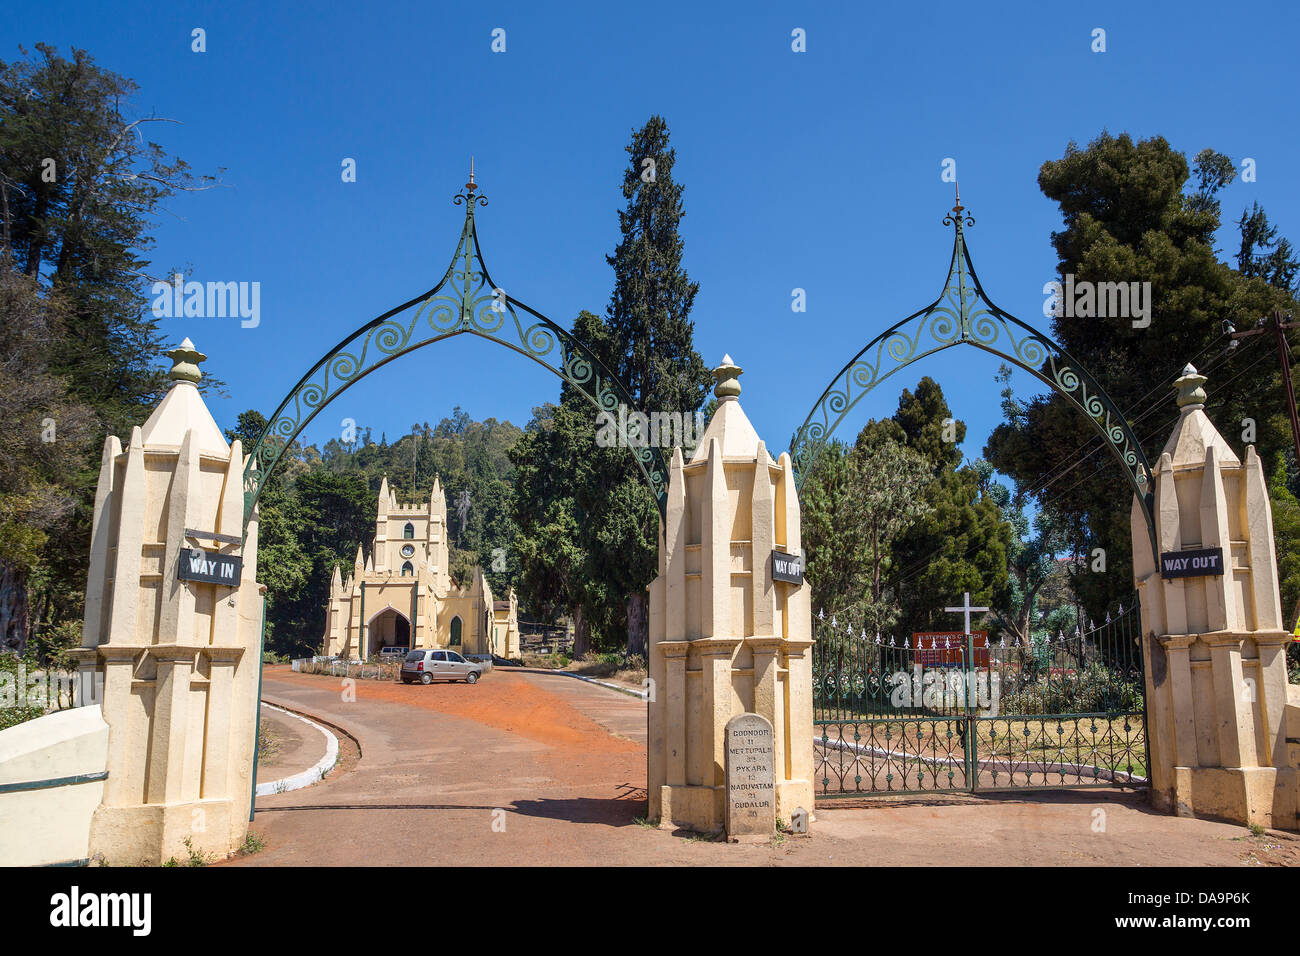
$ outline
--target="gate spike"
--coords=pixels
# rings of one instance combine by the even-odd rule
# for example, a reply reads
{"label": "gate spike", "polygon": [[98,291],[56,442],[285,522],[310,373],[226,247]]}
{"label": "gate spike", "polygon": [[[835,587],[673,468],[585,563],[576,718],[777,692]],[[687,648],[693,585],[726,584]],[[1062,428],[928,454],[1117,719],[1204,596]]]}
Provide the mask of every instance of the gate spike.
{"label": "gate spike", "polygon": [[819,609],[818,614],[818,621],[824,621],[824,609]]}
{"label": "gate spike", "polygon": [[837,627],[837,623],[836,618],[833,614],[832,616],[831,621],[831,627],[833,628]]}

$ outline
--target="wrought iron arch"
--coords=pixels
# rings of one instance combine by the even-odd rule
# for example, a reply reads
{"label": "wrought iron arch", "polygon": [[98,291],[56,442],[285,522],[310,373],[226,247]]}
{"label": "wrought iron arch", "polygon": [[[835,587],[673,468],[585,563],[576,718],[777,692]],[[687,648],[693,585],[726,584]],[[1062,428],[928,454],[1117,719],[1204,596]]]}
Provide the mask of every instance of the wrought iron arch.
{"label": "wrought iron arch", "polygon": [[796,434],[791,451],[799,488],[824,446],[845,416],[865,395],[901,369],[929,355],[965,343],[1003,358],[1034,376],[1085,414],[1121,465],[1146,521],[1153,557],[1159,566],[1149,462],[1125,417],[1093,377],[1057,343],[993,303],[980,284],[965,243],[963,227],[975,225],[958,200],[942,224],[954,227],[954,244],[950,266],[942,292],[935,301],[876,336],[834,377]]}
{"label": "wrought iron arch", "polygon": [[[482,258],[475,226],[474,208],[488,204],[472,178],[452,201],[467,208],[458,247],[442,279],[429,291],[375,318],[330,349],[286,395],[253,445],[243,472],[244,502],[243,525],[245,529],[267,480],[285,451],[317,413],[350,386],[382,366],[417,349],[466,333],[496,342],[537,362],[571,385],[599,410],[616,414],[621,404],[631,411],[635,408],[626,389],[581,342],[546,316],[509,295],[492,281]],[[617,429],[655,496],[662,516],[666,506],[668,472],[662,453],[641,434],[640,416],[614,414]],[[414,308],[409,319],[402,315]]]}

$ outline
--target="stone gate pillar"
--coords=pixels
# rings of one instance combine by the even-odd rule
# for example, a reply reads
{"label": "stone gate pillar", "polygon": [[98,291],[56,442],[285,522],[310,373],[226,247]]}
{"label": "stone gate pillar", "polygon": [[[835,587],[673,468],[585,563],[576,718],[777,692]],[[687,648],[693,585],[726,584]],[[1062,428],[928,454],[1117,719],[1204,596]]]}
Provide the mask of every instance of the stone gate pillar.
{"label": "stone gate pillar", "polygon": [[1284,645],[1291,639],[1282,623],[1270,501],[1261,462],[1252,444],[1243,465],[1205,413],[1204,377],[1189,364],[1176,383],[1180,416],[1155,468],[1154,495],[1161,568],[1153,565],[1146,524],[1135,500],[1131,518],[1135,580],[1141,600],[1153,803],[1174,813],[1295,830],[1297,826],[1300,744],[1287,741],[1300,731],[1300,687],[1288,684]]}
{"label": "stone gate pillar", "polygon": [[789,821],[795,809],[813,810],[811,611],[809,585],[774,581],[771,554],[801,554],[799,506],[789,454],[774,462],[740,406],[739,368],[727,356],[714,372],[719,405],[688,463],[677,447],[671,460],[667,510],[661,530],[658,575],[650,586],[650,671],[653,695],[649,705],[648,782],[650,816],[661,824],[709,832],[724,827],[725,767],[725,726],[732,715],[758,712],[774,727],[777,817]]}
{"label": "stone gate pillar", "polygon": [[[83,687],[102,681],[103,716],[109,727],[106,789],[91,826],[90,852],[114,864],[155,864],[186,854],[185,839],[197,850],[224,855],[244,842],[249,816],[264,587],[255,582],[257,522],[254,514],[241,547],[244,457],[239,441],[229,447],[198,393],[200,354],[187,339],[167,355],[174,360],[170,390],[143,426],[134,428],[125,450],[115,435],[105,443],[95,501],[82,647],[76,651]],[[241,557],[243,570],[228,585],[181,579],[180,572],[195,550],[205,553],[197,572],[220,575],[221,556]]]}

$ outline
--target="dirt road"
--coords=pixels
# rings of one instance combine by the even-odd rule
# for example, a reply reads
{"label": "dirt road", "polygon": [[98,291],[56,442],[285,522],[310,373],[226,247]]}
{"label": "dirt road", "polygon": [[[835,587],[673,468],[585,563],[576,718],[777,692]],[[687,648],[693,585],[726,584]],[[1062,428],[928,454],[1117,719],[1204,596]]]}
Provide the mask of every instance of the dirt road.
{"label": "dirt road", "polygon": [[693,865],[1219,865],[1300,864],[1300,839],[1253,835],[1238,826],[1164,816],[1150,811],[1141,796],[1109,791],[1066,791],[1047,794],[878,802],[852,808],[823,803],[811,838],[792,837],[759,846],[733,846],[647,827],[637,821],[645,812],[645,705],[638,700],[564,677],[515,673],[499,668],[476,685],[412,685],[355,680],[355,701],[338,677],[294,674],[285,667],[267,667],[263,696],[272,703],[323,719],[357,739],[361,758],[348,758],[323,782],[299,791],[259,798],[253,829],[265,840],[265,850],[227,865],[449,865],[464,864]]}

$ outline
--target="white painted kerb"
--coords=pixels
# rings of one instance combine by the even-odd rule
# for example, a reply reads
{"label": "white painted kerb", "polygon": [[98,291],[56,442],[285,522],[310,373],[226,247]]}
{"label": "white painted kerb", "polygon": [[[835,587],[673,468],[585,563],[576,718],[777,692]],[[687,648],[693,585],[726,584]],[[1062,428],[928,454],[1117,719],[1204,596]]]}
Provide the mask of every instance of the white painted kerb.
{"label": "white painted kerb", "polygon": [[325,774],[336,765],[338,758],[338,739],[330,730],[305,717],[262,701],[260,705],[302,721],[322,733],[326,739],[326,751],[324,756],[313,766],[297,774],[275,781],[257,784],[255,792],[257,796],[267,796],[303,788],[322,780]]}

